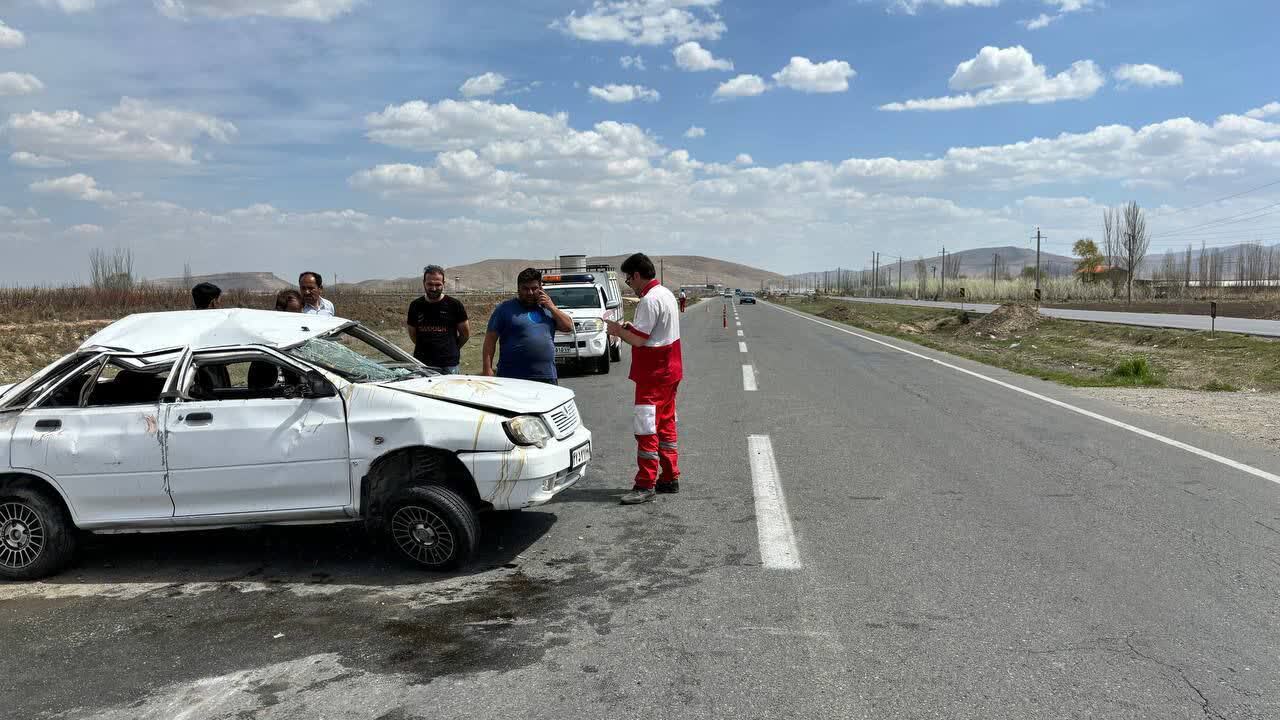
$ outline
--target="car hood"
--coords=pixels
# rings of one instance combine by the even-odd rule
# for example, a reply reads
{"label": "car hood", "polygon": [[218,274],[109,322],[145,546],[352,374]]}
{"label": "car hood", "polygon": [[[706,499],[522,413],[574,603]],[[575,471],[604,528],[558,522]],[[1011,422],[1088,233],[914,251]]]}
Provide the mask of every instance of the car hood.
{"label": "car hood", "polygon": [[548,412],[574,399],[574,391],[551,384],[506,378],[456,375],[442,375],[425,378],[420,378],[384,384],[389,388],[412,394],[499,412],[507,414],[539,414]]}

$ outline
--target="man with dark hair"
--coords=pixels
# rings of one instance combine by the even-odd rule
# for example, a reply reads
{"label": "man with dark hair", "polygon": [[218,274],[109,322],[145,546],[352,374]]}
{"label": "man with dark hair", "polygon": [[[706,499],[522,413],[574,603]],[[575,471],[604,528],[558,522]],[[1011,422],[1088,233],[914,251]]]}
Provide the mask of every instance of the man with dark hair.
{"label": "man with dark hair", "polygon": [[460,301],[445,294],[445,269],[438,265],[429,265],[424,269],[423,278],[424,295],[412,301],[408,309],[407,324],[409,336],[414,343],[414,356],[425,365],[443,374],[458,374],[461,348],[468,341],[470,334],[467,311]]}
{"label": "man with dark hair", "polygon": [[620,498],[623,505],[643,504],[653,499],[655,492],[674,493],[679,492],[678,439],[676,420],[676,392],[683,376],[677,301],[673,294],[658,282],[654,265],[646,255],[637,252],[626,259],[621,266],[624,281],[641,298],[636,308],[633,322],[622,324],[606,319],[608,333],[619,338],[633,347],[630,377],[635,383],[633,428],[638,448],[638,468],[632,491]]}
{"label": "man with dark hair", "polygon": [[201,282],[193,287],[191,292],[195,309],[217,309],[220,304],[221,289],[217,286],[208,282]]}
{"label": "man with dark hair", "polygon": [[333,303],[322,296],[323,290],[323,280],[320,274],[312,271],[305,271],[299,275],[299,290],[303,299],[302,313],[329,316],[335,316],[335,309]]}
{"label": "man with dark hair", "polygon": [[[490,318],[482,350],[482,371],[484,375],[523,379],[558,384],[554,360],[555,354],[554,336],[557,331],[568,332],[573,329],[573,320],[567,314],[557,308],[549,296],[543,291],[541,273],[531,267],[518,274],[518,296],[497,305]],[[495,351],[500,342],[502,351],[495,371],[493,363]]]}

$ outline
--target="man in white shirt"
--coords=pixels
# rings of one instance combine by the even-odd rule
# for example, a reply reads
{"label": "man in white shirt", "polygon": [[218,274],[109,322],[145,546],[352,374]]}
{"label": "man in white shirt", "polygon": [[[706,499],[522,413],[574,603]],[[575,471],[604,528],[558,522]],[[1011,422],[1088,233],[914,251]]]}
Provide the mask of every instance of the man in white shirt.
{"label": "man in white shirt", "polygon": [[322,275],[312,271],[307,271],[300,274],[299,279],[299,290],[303,298],[302,313],[329,316],[335,316],[335,309],[332,302],[322,297],[323,287]]}
{"label": "man in white shirt", "polygon": [[632,490],[620,498],[623,505],[634,505],[651,501],[656,493],[675,493],[679,491],[678,437],[676,411],[676,395],[683,373],[677,300],[673,294],[658,282],[653,262],[641,252],[629,257],[620,268],[626,282],[640,298],[632,322],[623,324],[610,320],[605,321],[610,335],[618,337],[632,347],[632,365],[629,377],[635,384],[633,431],[636,437],[638,469]]}

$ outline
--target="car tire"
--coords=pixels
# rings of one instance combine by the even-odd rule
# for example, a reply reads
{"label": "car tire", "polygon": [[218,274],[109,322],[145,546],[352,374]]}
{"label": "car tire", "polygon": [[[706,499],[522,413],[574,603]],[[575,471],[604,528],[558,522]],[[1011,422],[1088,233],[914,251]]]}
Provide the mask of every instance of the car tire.
{"label": "car tire", "polygon": [[609,357],[612,362],[621,362],[621,343],[619,342],[610,346],[609,351]]}
{"label": "car tire", "polygon": [[611,362],[610,364],[609,354],[605,353],[595,360],[595,369],[598,374],[609,374]]}
{"label": "car tire", "polygon": [[474,555],[478,545],[479,529],[475,513],[468,503],[454,491],[442,486],[419,486],[406,489],[389,505],[384,526],[387,540],[399,557],[421,568],[439,571],[452,570],[464,566]]}
{"label": "car tire", "polygon": [[62,505],[39,491],[26,487],[0,488],[0,578],[12,580],[35,580],[56,574],[68,565],[74,556],[77,542],[76,531]]}

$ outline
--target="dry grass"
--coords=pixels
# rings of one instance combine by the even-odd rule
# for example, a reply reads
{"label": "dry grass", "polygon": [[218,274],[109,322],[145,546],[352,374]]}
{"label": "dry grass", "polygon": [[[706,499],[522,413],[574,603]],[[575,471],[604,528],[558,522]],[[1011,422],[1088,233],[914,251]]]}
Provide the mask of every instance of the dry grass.
{"label": "dry grass", "polygon": [[[1014,330],[1005,335],[965,329],[978,326],[978,316],[970,315],[966,324],[958,311],[820,300],[813,302],[789,302],[789,307],[1029,375],[1076,386],[1155,385],[1182,389],[1229,388],[1269,391],[1280,391],[1280,341],[1243,335],[1143,328],[1042,318],[1022,330]],[[1133,372],[1142,364],[1142,372]]]}

